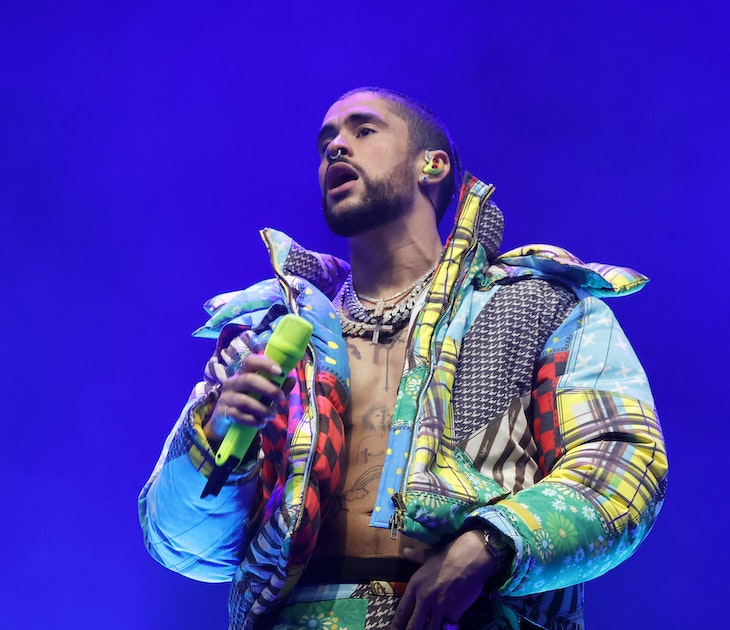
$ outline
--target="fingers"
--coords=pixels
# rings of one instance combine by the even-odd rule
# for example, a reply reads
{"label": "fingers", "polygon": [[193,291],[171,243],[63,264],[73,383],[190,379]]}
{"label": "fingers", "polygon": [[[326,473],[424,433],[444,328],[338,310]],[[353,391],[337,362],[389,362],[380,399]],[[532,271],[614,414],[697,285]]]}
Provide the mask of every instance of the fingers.
{"label": "fingers", "polygon": [[[221,398],[229,394],[236,398],[230,401],[231,406],[243,406],[242,413],[250,412],[252,407],[262,412],[262,406],[267,408],[270,404],[284,400],[286,394],[275,380],[282,381],[282,371],[278,364],[264,355],[251,355],[243,363],[238,372],[223,383],[221,394]],[[261,404],[251,406],[251,401],[244,398],[254,399]]]}
{"label": "fingers", "polygon": [[271,417],[277,412],[271,404],[279,400],[275,398],[271,399],[262,393],[255,393],[269,388],[257,381],[263,377],[255,376],[246,380],[246,386],[249,393],[245,393],[232,389],[222,393],[214,411],[212,420],[221,415],[221,421],[227,424],[235,422],[260,428]]}
{"label": "fingers", "polygon": [[[419,601],[418,595],[422,592],[418,577],[415,573],[405,591],[391,624],[391,630],[408,630],[425,628],[428,615],[423,602]],[[404,558],[411,562],[422,565],[426,562],[428,558],[434,555],[433,551],[408,547],[403,547],[402,552]]]}
{"label": "fingers", "polygon": [[244,360],[237,374],[256,372],[263,372],[268,373],[275,377],[281,376],[282,372],[280,366],[270,358],[263,354],[252,354]]}
{"label": "fingers", "polygon": [[420,550],[404,548],[403,555],[410,561],[421,563],[420,567],[413,575],[398,607],[391,626],[392,630],[443,630],[444,627],[454,629],[464,613],[479,597],[491,566],[482,541],[477,532],[466,532],[441,548]]}
{"label": "fingers", "polygon": [[390,626],[391,630],[440,630],[444,615],[429,597],[420,598],[418,594],[423,589],[418,584],[411,581],[406,589]]}
{"label": "fingers", "polygon": [[268,377],[281,379],[281,368],[272,360],[264,355],[251,355],[244,362],[238,372],[223,382],[220,395],[209,422],[205,426],[205,432],[208,439],[213,445],[222,440],[231,422],[235,422],[254,427],[261,428],[267,420],[276,414],[276,409],[271,405],[277,405],[286,400],[286,395],[282,388]]}
{"label": "fingers", "polygon": [[406,589],[396,610],[396,612],[390,626],[390,630],[406,630],[415,608],[416,602],[416,589],[411,587],[410,583],[406,588]]}

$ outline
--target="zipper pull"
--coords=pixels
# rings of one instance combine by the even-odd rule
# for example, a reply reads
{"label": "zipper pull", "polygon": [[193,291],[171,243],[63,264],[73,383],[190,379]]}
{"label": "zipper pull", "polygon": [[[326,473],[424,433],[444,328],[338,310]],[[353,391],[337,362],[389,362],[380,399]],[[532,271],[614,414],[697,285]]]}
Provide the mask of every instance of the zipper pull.
{"label": "zipper pull", "polygon": [[395,511],[389,521],[391,533],[391,540],[397,540],[400,532],[404,529],[404,518],[406,507],[404,501],[400,492],[396,492],[391,498],[392,502],[395,507]]}

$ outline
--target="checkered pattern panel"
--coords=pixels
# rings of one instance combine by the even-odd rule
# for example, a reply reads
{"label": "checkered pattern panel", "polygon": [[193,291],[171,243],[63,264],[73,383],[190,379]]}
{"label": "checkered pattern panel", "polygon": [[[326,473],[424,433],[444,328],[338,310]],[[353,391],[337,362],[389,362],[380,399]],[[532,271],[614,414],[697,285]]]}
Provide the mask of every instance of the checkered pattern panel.
{"label": "checkered pattern panel", "polygon": [[300,362],[296,369],[296,381],[288,397],[287,407],[271,421],[267,423],[262,431],[262,450],[264,456],[261,473],[264,489],[264,498],[269,498],[276,483],[283,487],[286,470],[280,465],[282,454],[285,450],[288,437],[288,421],[293,411],[301,414],[307,403],[305,383],[306,379],[304,365]]}
{"label": "checkered pattern panel", "polygon": [[342,454],[344,450],[344,427],[340,414],[344,408],[345,392],[343,387],[333,375],[324,372],[317,375],[315,386],[319,422],[317,439],[318,443],[309,480],[300,524],[292,540],[292,559],[295,564],[304,563],[313,550],[322,515],[328,511],[330,498],[340,485],[342,474]]}
{"label": "checkered pattern panel", "polygon": [[[287,427],[285,423],[287,416],[282,414],[269,423],[262,433],[264,495],[268,498],[264,512],[263,524],[250,544],[247,557],[234,578],[229,600],[233,628],[246,627],[276,602],[285,582],[302,569],[316,542],[322,514],[327,508],[331,494],[339,486],[341,478],[341,459],[344,447],[344,429],[340,414],[345,408],[347,391],[335,376],[327,372],[318,372],[315,377],[314,394],[317,405],[317,423],[313,423],[308,400],[305,395],[306,370],[301,362],[297,369],[297,382],[289,397],[290,416],[298,419]],[[312,440],[318,441],[311,471],[305,463],[312,449]],[[239,617],[242,625],[234,625],[234,616]],[[316,427],[318,434],[312,437],[311,430]]]}
{"label": "checkered pattern panel", "polygon": [[476,245],[473,228],[480,206],[480,198],[474,192],[470,191],[461,209],[459,221],[446,244],[442,259],[436,271],[424,305],[419,314],[417,325],[417,333],[414,340],[413,355],[421,358],[424,362],[428,362],[431,352],[431,342],[438,323],[443,314],[455,285],[464,269],[462,265],[468,265],[467,258],[475,249]]}
{"label": "checkered pattern panel", "polygon": [[563,454],[562,441],[559,436],[559,431],[556,395],[559,377],[565,373],[568,356],[567,352],[546,355],[538,364],[535,388],[533,390],[533,433],[539,449],[539,460],[540,468],[547,473]]}

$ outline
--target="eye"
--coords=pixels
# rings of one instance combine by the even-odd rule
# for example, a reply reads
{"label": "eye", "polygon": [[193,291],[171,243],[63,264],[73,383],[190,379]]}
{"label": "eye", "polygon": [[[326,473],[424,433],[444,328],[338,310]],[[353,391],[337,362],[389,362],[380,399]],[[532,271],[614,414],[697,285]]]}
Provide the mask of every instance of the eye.
{"label": "eye", "polygon": [[358,130],[357,135],[358,138],[368,136],[372,134],[376,131],[374,128],[370,127],[363,127]]}
{"label": "eye", "polygon": [[322,156],[325,154],[332,139],[330,138],[325,138],[320,144],[318,148],[320,156]]}

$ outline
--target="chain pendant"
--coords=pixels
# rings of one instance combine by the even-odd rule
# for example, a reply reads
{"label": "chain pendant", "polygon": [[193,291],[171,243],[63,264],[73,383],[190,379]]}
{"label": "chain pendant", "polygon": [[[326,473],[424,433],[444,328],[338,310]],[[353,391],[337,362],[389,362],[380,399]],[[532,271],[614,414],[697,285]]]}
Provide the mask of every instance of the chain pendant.
{"label": "chain pendant", "polygon": [[[357,294],[352,283],[352,274],[350,273],[333,301],[337,315],[342,327],[343,334],[348,335],[366,337],[371,334],[371,344],[379,344],[381,333],[389,335],[406,325],[410,318],[413,307],[436,268],[436,263],[428,272],[413,284],[397,293],[387,297],[373,298]],[[361,302],[361,298],[375,305],[373,310],[366,309]],[[396,299],[399,301],[392,307],[387,307],[388,303]],[[408,293],[405,299],[402,297]]]}
{"label": "chain pendant", "polygon": [[371,344],[375,345],[378,344],[379,340],[380,332],[381,328],[381,324],[380,322],[376,322],[375,326],[374,326]]}
{"label": "chain pendant", "polygon": [[373,316],[376,320],[371,343],[374,345],[378,343],[381,329],[382,315],[384,311],[385,307],[385,301],[381,299],[376,302],[375,308],[373,312]]}

